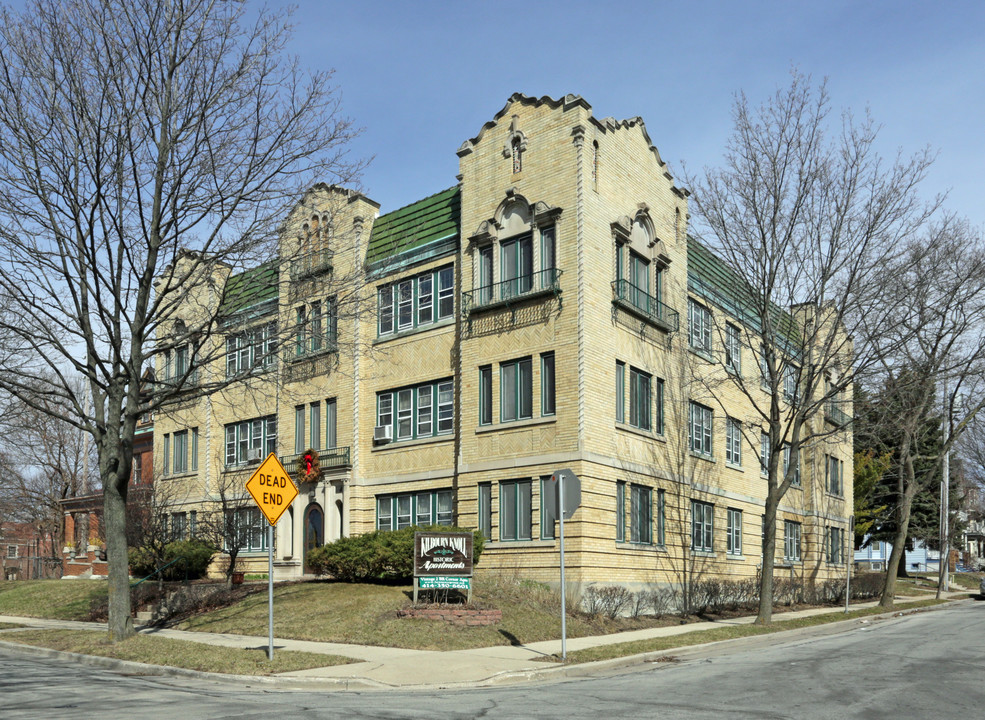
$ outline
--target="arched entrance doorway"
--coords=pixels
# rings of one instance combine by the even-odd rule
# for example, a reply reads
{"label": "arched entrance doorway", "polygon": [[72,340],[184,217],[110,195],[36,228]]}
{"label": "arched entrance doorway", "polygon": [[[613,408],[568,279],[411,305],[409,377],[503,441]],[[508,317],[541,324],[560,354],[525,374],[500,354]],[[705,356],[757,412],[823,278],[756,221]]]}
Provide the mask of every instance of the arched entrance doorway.
{"label": "arched entrance doorway", "polygon": [[324,513],[321,507],[316,502],[308,505],[305,511],[304,522],[304,557],[303,561],[305,574],[312,572],[308,566],[308,553],[312,550],[324,544]]}

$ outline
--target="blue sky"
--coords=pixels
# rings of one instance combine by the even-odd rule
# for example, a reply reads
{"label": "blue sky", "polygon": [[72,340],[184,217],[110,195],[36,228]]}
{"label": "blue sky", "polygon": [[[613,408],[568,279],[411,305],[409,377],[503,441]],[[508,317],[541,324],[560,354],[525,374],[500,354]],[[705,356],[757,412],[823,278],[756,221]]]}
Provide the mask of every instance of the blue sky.
{"label": "blue sky", "polygon": [[828,77],[833,109],[869,110],[882,128],[878,147],[886,157],[930,146],[940,154],[923,188],[925,195],[948,191],[946,207],[969,218],[977,227],[985,226],[981,179],[985,158],[985,1],[813,2],[594,2],[407,2],[303,0],[295,13],[295,36],[290,48],[310,69],[335,69],[346,112],[365,131],[351,148],[358,157],[375,157],[363,177],[363,190],[387,212],[456,183],[458,146],[503,107],[511,94],[519,91],[531,96],[579,94],[592,105],[596,117],[643,117],[652,140],[678,178],[684,161],[692,172],[719,163],[731,125],[732,94],[742,89],[755,104],[788,81],[792,65],[818,79]]}

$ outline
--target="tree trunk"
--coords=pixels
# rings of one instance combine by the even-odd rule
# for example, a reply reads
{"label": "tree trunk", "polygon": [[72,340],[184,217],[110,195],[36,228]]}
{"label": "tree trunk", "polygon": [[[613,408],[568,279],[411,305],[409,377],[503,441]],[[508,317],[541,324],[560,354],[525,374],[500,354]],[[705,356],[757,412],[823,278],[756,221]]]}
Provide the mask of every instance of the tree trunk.
{"label": "tree trunk", "polygon": [[893,608],[897,575],[900,565],[901,559],[905,558],[905,544],[907,535],[913,496],[916,490],[915,485],[912,480],[912,465],[904,462],[904,469],[908,464],[910,469],[901,471],[906,475],[908,480],[901,498],[896,534],[892,542],[892,551],[888,561],[884,581],[884,585],[879,603],[880,608]]}
{"label": "tree trunk", "polygon": [[108,483],[104,473],[104,517],[108,572],[108,631],[110,640],[114,642],[125,639],[135,634],[131,608],[126,533],[126,502],[127,480],[119,481],[116,476]]}
{"label": "tree trunk", "polygon": [[759,609],[755,623],[759,625],[770,625],[772,620],[772,608],[776,539],[776,515],[779,501],[775,496],[774,491],[770,490],[767,495],[765,510],[765,535],[763,539],[762,558],[762,565],[759,589]]}

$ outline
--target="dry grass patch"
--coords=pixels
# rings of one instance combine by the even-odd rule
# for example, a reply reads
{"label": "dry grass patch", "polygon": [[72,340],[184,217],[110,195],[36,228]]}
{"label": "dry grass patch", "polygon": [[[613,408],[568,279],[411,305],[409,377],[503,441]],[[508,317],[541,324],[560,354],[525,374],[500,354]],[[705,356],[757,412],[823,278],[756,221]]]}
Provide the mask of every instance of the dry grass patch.
{"label": "dry grass patch", "polygon": [[0,583],[0,615],[9,615],[67,620],[87,620],[94,600],[105,600],[107,593],[107,582],[103,580],[22,580]]}
{"label": "dry grass patch", "polygon": [[304,652],[275,650],[273,664],[267,660],[266,649],[242,649],[214,646],[188,641],[143,635],[138,635],[115,644],[108,641],[104,632],[77,630],[29,630],[2,635],[6,641],[63,651],[156,665],[182,668],[206,672],[245,675],[267,675],[357,662],[347,657]]}
{"label": "dry grass patch", "polygon": [[0,630],[6,630],[20,628],[25,626],[20,624],[12,623],[0,622]]}
{"label": "dry grass patch", "polygon": [[[845,612],[832,612],[805,617],[774,621],[771,626],[748,625],[728,625],[708,630],[699,630],[668,637],[606,645],[568,653],[566,661],[570,664],[605,660],[639,654],[659,652],[676,648],[766,634],[842,621],[890,612],[877,606]],[[937,605],[948,601],[929,599],[905,604],[898,609],[907,610]],[[544,661],[558,662],[559,657],[544,657]]]}

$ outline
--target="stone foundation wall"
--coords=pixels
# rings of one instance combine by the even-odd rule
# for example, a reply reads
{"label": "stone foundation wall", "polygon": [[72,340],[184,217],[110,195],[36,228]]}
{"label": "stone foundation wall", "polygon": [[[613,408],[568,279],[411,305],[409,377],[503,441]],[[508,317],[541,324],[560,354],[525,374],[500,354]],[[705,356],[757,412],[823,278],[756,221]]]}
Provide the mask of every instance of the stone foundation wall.
{"label": "stone foundation wall", "polygon": [[461,609],[451,606],[427,606],[425,607],[412,607],[398,610],[398,617],[405,617],[432,620],[440,620],[454,625],[469,626],[485,626],[497,624],[502,621],[502,610]]}

